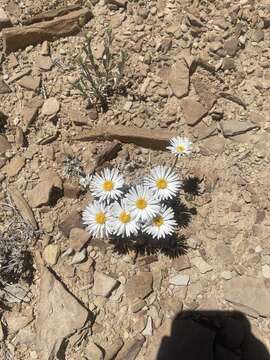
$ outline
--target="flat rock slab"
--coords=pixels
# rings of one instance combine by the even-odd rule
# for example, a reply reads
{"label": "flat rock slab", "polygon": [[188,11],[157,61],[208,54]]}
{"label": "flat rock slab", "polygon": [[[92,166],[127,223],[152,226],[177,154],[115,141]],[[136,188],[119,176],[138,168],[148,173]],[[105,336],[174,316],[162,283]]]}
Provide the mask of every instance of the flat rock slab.
{"label": "flat rock slab", "polygon": [[79,228],[84,229],[84,228],[81,221],[81,215],[76,211],[74,211],[69,214],[70,215],[65,216],[63,220],[60,222],[58,226],[61,232],[67,237],[71,236],[70,235],[71,230],[74,228]]}
{"label": "flat rock slab", "polygon": [[186,98],[180,101],[182,102],[180,103],[184,117],[188,125],[193,126],[197,124],[207,113],[207,109],[197,101],[191,98]]}
{"label": "flat rock slab", "polygon": [[186,274],[178,274],[173,276],[169,279],[169,283],[176,286],[186,286],[188,285],[190,280],[190,276]]}
{"label": "flat rock slab", "polygon": [[132,143],[139,146],[159,150],[165,150],[168,145],[169,140],[173,137],[177,136],[178,134],[170,131],[157,128],[152,130],[153,129],[143,129],[135,127],[117,126],[111,126],[106,128],[101,127],[88,131],[75,137],[75,140],[80,141],[107,140],[118,140],[124,143]]}
{"label": "flat rock slab", "polygon": [[25,163],[25,158],[21,156],[17,155],[19,156],[16,156],[6,165],[5,170],[8,176],[8,177],[12,177],[18,174],[23,167],[24,167]]}
{"label": "flat rock slab", "polygon": [[138,298],[143,299],[147,297],[152,291],[153,279],[152,273],[150,272],[141,272],[131,278],[128,279],[126,284],[125,287],[125,293],[127,297],[130,301],[134,301],[134,299]]}
{"label": "flat rock slab", "polygon": [[40,295],[37,307],[37,318],[36,323],[37,337],[36,342],[40,360],[48,360],[56,358],[56,356],[63,342],[77,330],[81,329],[85,324],[89,317],[89,313],[78,301],[72,294],[67,291],[63,285],[46,267],[42,268],[40,283]]}
{"label": "flat rock slab", "polygon": [[19,85],[29,90],[36,91],[39,87],[41,82],[41,78],[38,76],[34,77],[30,76],[25,76],[16,82],[19,84]]}
{"label": "flat rock slab", "polygon": [[0,134],[0,154],[4,153],[8,150],[11,149],[11,145],[5,136]]}
{"label": "flat rock slab", "polygon": [[170,86],[172,90],[173,94],[179,98],[181,98],[187,95],[189,90],[189,69],[185,60],[181,59],[174,64],[169,75],[168,80]]}
{"label": "flat rock slab", "polygon": [[43,105],[41,111],[43,115],[47,115],[49,116],[55,114],[59,111],[60,107],[60,104],[56,98],[55,98],[52,97],[45,100]]}
{"label": "flat rock slab", "polygon": [[3,81],[5,80],[0,79],[0,94],[4,94],[12,92],[11,91],[10,87]]}
{"label": "flat rock slab", "polygon": [[243,121],[235,120],[227,120],[225,121],[221,121],[220,125],[221,125],[222,132],[224,137],[227,137],[239,135],[251,130],[258,128],[258,125],[253,123],[248,120]]}
{"label": "flat rock slab", "polygon": [[226,300],[234,304],[239,305],[255,310],[260,316],[270,317],[270,294],[269,289],[266,288],[263,279],[259,279],[251,277],[245,276],[236,277],[228,281],[224,284],[224,296]]}
{"label": "flat rock slab", "polygon": [[86,230],[79,228],[76,227],[70,230],[69,239],[70,247],[76,251],[80,251],[87,243],[89,240],[91,236]]}
{"label": "flat rock slab", "polygon": [[142,335],[138,335],[133,338],[125,342],[124,345],[117,355],[115,359],[116,360],[135,360],[141,349],[145,341],[145,339]]}
{"label": "flat rock slab", "polygon": [[2,32],[4,51],[7,55],[8,54],[19,49],[23,49],[30,45],[35,45],[42,42],[46,40],[52,41],[65,36],[69,36],[78,33],[81,29],[79,25],[79,20],[83,19],[85,23],[89,21],[92,17],[92,12],[87,8],[76,10],[71,12],[66,15],[59,17],[49,21],[45,21],[31,25],[27,26],[18,27],[14,27],[9,29],[4,29]]}
{"label": "flat rock slab", "polygon": [[203,258],[198,256],[191,259],[190,261],[193,266],[197,267],[198,270],[203,274],[213,270],[213,267],[206,262],[205,261]]}
{"label": "flat rock slab", "polygon": [[94,279],[93,294],[97,296],[101,296],[106,297],[110,296],[110,295],[119,282],[113,278],[101,272],[97,271],[95,271],[94,275]]}

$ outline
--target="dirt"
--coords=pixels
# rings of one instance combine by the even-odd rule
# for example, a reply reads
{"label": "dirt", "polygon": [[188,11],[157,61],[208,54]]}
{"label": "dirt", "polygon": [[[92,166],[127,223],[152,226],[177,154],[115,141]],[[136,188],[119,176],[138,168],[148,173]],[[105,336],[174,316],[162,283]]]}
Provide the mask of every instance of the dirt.
{"label": "dirt", "polygon": [[[62,285],[58,285],[92,319],[84,325],[67,320],[69,328],[63,330],[63,339],[68,333],[66,360],[93,359],[153,359],[164,330],[179,312],[206,310],[226,311],[236,309],[246,314],[255,335],[270,352],[270,316],[269,312],[270,286],[270,250],[269,225],[270,186],[269,172],[270,150],[270,111],[269,98],[270,76],[270,51],[269,4],[267,0],[215,1],[208,2],[194,0],[102,1],[12,1],[0,0],[0,5],[10,21],[3,15],[3,26],[23,26],[31,18],[45,11],[72,5],[88,7],[94,16],[76,35],[32,45],[7,55],[0,49],[0,232],[8,230],[18,198],[17,211],[39,227],[37,237],[28,245],[34,259],[34,275],[29,284],[22,280],[15,290],[19,299],[26,287],[27,295],[23,301],[4,300],[9,309],[0,302],[0,341],[3,353],[10,352],[15,360],[41,359],[42,347],[47,341],[35,341],[36,330],[46,336],[46,330],[39,322],[38,309],[47,305],[39,297],[48,290],[44,284],[41,291],[41,274],[45,264],[42,256],[47,246],[53,243],[59,253],[49,270]],[[91,200],[91,194],[81,191],[78,176],[68,176],[63,163],[66,155],[76,156],[85,174],[106,166],[117,166],[128,181],[139,178],[152,167],[160,164],[173,165],[174,157],[166,150],[155,150],[155,134],[175,134],[189,138],[194,144],[192,155],[179,159],[176,169],[185,185],[179,196],[186,210],[182,213],[183,221],[178,233],[182,241],[181,254],[166,250],[148,254],[118,248],[102,239],[88,239],[80,222],[80,213]],[[102,112],[99,106],[91,108],[72,84],[80,73],[76,59],[81,52],[85,34],[92,35],[95,57],[101,57],[106,26],[112,27],[114,38],[112,49],[115,55],[123,48],[129,56],[125,69],[126,94],[110,98],[108,111]],[[109,129],[108,134],[121,127],[130,129],[117,133],[117,152],[112,138],[83,139],[85,133],[95,133],[96,129]],[[31,319],[30,323],[17,324],[15,333],[10,330],[4,316],[14,312]],[[72,229],[84,234],[82,240],[68,237]],[[62,336],[60,329],[57,335],[57,350]],[[166,136],[160,135],[163,149]],[[65,307],[63,315],[72,317]],[[1,339],[1,322],[5,330]],[[51,303],[58,305],[52,294]],[[16,188],[14,197],[8,193]],[[0,285],[0,299],[3,290]]]}

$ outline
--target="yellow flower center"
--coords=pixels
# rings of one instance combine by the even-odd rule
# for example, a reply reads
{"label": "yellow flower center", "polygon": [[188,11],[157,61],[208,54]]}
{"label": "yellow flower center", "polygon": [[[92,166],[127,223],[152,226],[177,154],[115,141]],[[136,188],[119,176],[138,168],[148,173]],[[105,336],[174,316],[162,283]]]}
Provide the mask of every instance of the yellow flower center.
{"label": "yellow flower center", "polygon": [[156,217],[153,221],[154,225],[158,227],[162,226],[164,223],[164,219],[160,216]]}
{"label": "yellow flower center", "polygon": [[119,218],[120,222],[125,223],[126,223],[130,222],[131,218],[130,214],[124,211],[119,215]]}
{"label": "yellow flower center", "polygon": [[136,207],[141,210],[142,210],[148,206],[146,205],[148,205],[146,200],[143,198],[138,198],[136,201]]}
{"label": "yellow flower center", "polygon": [[165,179],[161,178],[156,181],[156,185],[158,189],[166,189],[168,184],[167,185],[167,181]]}
{"label": "yellow flower center", "polygon": [[105,191],[109,191],[113,190],[114,186],[112,181],[108,180],[106,180],[105,182],[104,180],[103,186],[103,190]]}
{"label": "yellow flower center", "polygon": [[181,153],[185,151],[185,149],[184,145],[179,145],[176,147],[176,151],[179,153]]}
{"label": "yellow flower center", "polygon": [[100,213],[97,213],[95,217],[96,221],[97,224],[102,225],[106,222],[106,217],[104,213],[102,212],[98,212]]}

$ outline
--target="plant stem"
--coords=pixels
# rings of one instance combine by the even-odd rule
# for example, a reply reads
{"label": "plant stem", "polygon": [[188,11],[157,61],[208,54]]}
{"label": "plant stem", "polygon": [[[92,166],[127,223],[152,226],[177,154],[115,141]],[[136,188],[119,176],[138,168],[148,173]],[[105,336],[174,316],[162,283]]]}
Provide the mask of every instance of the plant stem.
{"label": "plant stem", "polygon": [[178,160],[178,156],[176,156],[175,160],[172,166],[172,169],[174,169],[176,165]]}

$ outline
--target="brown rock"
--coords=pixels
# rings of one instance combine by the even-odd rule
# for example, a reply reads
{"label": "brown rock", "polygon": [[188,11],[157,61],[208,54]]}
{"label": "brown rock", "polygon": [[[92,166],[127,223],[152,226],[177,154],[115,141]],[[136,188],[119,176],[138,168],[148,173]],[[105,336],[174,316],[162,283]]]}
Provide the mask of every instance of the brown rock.
{"label": "brown rock", "polygon": [[92,14],[89,9],[85,8],[84,9],[78,10],[73,11],[68,14],[49,21],[44,21],[33,25],[18,27],[14,27],[10,29],[4,29],[2,33],[4,48],[5,53],[7,54],[16,50],[25,48],[29,45],[34,45],[41,42],[46,41],[44,40],[52,41],[58,38],[75,34],[80,31],[80,27],[78,24],[79,19],[84,19],[84,23],[89,21],[92,17]]}
{"label": "brown rock", "polygon": [[0,7],[0,31],[4,28],[6,28],[12,26],[12,24],[8,16],[2,7],[1,9]]}
{"label": "brown rock", "polygon": [[168,337],[171,335],[172,321],[168,319],[166,319],[160,328],[155,331],[153,338],[152,336],[151,341],[148,347],[145,355],[145,359],[154,360],[154,359],[158,359],[158,355],[163,339]]}
{"label": "brown rock", "polygon": [[17,155],[6,165],[5,169],[8,176],[9,177],[11,177],[17,175],[24,166],[25,164],[25,158],[21,156]]}
{"label": "brown rock", "polygon": [[10,334],[13,334],[17,332],[27,326],[33,319],[33,318],[32,314],[28,315],[22,315],[20,312],[14,311],[10,312],[7,312],[5,315],[5,321],[7,322],[8,330]]}
{"label": "brown rock", "polygon": [[5,80],[0,79],[0,94],[4,94],[12,92],[11,91],[10,87],[3,81]]}
{"label": "brown rock", "polygon": [[44,100],[38,97],[35,97],[32,99],[24,106],[22,115],[24,124],[24,130],[26,130],[35,120],[38,114],[39,107],[40,108],[43,104]]}
{"label": "brown rock", "polygon": [[94,275],[94,279],[93,294],[97,296],[109,297],[112,292],[117,286],[119,282],[113,278],[101,272],[97,271],[95,271]]}
{"label": "brown rock", "polygon": [[115,359],[116,360],[135,360],[141,349],[145,341],[145,338],[141,335],[140,334],[127,341],[124,344],[124,345],[120,351],[117,355]]}
{"label": "brown rock", "polygon": [[115,158],[120,150],[122,149],[122,144],[118,141],[113,141],[105,146],[103,150],[95,157],[96,166],[100,166],[107,161],[109,161]]}
{"label": "brown rock", "polygon": [[192,78],[192,83],[198,96],[199,96],[201,101],[208,110],[209,111],[213,106],[217,100],[217,97],[215,93],[210,89],[210,85],[206,79],[200,77],[199,75],[195,74]]}
{"label": "brown rock", "polygon": [[52,69],[53,63],[50,57],[51,56],[47,56],[39,55],[36,61],[37,68],[38,67],[42,70],[48,71]]}
{"label": "brown rock", "polygon": [[200,103],[196,101],[191,98],[186,98],[181,101],[181,107],[185,118],[188,125],[193,126],[199,122],[207,113],[207,110]]}
{"label": "brown rock", "polygon": [[227,54],[228,55],[232,57],[236,55],[238,48],[238,39],[234,37],[231,38],[225,41],[224,45],[224,49]]}
{"label": "brown rock", "polygon": [[8,192],[12,199],[16,207],[20,213],[22,217],[26,223],[30,223],[35,230],[38,228],[37,222],[36,221],[32,210],[26,201],[23,197],[19,192],[18,190],[13,187],[12,188],[9,192],[8,190]]}
{"label": "brown rock", "polygon": [[108,4],[112,4],[118,7],[125,8],[127,4],[127,0],[106,0],[107,5]]}
{"label": "brown rock", "polygon": [[152,291],[153,279],[152,273],[150,272],[141,272],[131,278],[128,279],[126,284],[125,287],[125,293],[127,297],[130,301],[134,301],[135,298],[145,299]]}
{"label": "brown rock", "polygon": [[70,231],[69,237],[70,247],[76,251],[79,251],[86,245],[90,238],[91,237],[89,233],[83,229],[74,227],[76,228],[72,228]]}
{"label": "brown rock", "polygon": [[2,154],[6,152],[7,150],[11,149],[11,145],[8,141],[5,136],[0,134],[0,154]]}
{"label": "brown rock", "polygon": [[16,129],[15,138],[15,142],[18,147],[23,147],[25,144],[25,140],[24,133],[21,127],[18,126]]}
{"label": "brown rock", "polygon": [[40,77],[36,76],[37,77],[27,76],[23,76],[18,82],[19,85],[29,90],[31,90],[35,91],[39,88],[41,80]]}
{"label": "brown rock", "polygon": [[80,191],[80,186],[76,185],[78,186],[68,183],[64,183],[64,197],[73,199],[77,199],[79,197]]}
{"label": "brown rock", "polygon": [[28,69],[25,69],[17,73],[16,73],[7,80],[8,85],[9,84],[14,82],[31,73],[31,69],[27,68]]}
{"label": "brown rock", "polygon": [[242,134],[248,131],[258,128],[258,125],[255,124],[250,122],[249,120],[243,121],[241,121],[233,119],[234,120],[231,120],[221,121],[220,125],[221,125],[222,132],[224,137],[234,136],[237,135]]}
{"label": "brown rock", "polygon": [[56,200],[61,192],[62,188],[62,181],[56,173],[51,172],[51,176],[49,177],[43,177],[39,184],[36,185],[32,190],[28,191],[28,197],[31,207],[38,207],[43,205],[47,205]]}
{"label": "brown rock", "polygon": [[79,228],[84,229],[84,228],[81,221],[81,216],[77,211],[73,211],[73,212],[64,218],[64,219],[58,226],[61,232],[67,237],[69,237],[71,229],[75,228]]}
{"label": "brown rock", "polygon": [[89,315],[88,311],[84,308],[72,294],[66,290],[63,286],[46,267],[42,268],[40,283],[40,295],[37,307],[37,317],[36,326],[37,334],[36,342],[40,360],[47,360],[55,358],[61,346],[65,340],[76,331],[81,329],[85,324],[88,319]]}
{"label": "brown rock", "polygon": [[187,255],[182,255],[177,257],[176,257],[172,260],[171,265],[175,270],[180,271],[187,269],[189,269],[191,266],[189,259]]}
{"label": "brown rock", "polygon": [[181,59],[176,63],[174,65],[171,70],[168,80],[172,90],[175,96],[179,98],[181,98],[188,94],[189,88],[189,70],[187,65],[185,61]]}
{"label": "brown rock", "polygon": [[115,359],[115,357],[121,348],[123,347],[124,343],[122,339],[122,338],[119,337],[115,339],[114,338],[111,345],[105,346],[105,355],[104,360],[111,360]]}
{"label": "brown rock", "polygon": [[176,133],[161,129],[157,128],[155,129],[151,129],[121,126],[111,126],[105,128],[102,127],[93,129],[75,137],[75,140],[83,141],[102,140],[108,140],[115,139],[120,141],[124,143],[133,143],[137,145],[142,147],[155,149],[161,150],[165,150],[168,145],[168,141],[173,137],[178,135]]}

